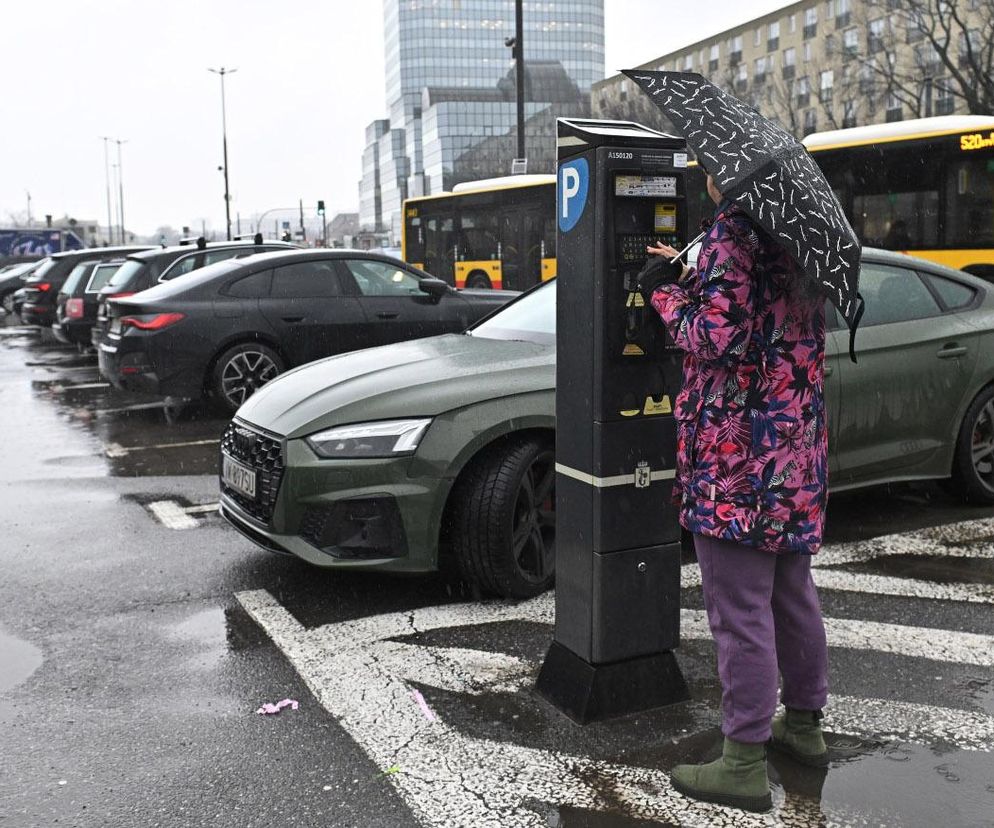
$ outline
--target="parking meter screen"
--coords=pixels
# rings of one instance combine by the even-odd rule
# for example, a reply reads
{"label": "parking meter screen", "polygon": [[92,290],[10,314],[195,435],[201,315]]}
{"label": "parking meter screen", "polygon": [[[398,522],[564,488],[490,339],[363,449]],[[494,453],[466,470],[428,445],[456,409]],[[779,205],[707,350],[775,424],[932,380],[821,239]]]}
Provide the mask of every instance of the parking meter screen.
{"label": "parking meter screen", "polygon": [[677,180],[675,176],[648,175],[616,175],[615,180],[615,196],[624,197],[675,197],[677,193]]}

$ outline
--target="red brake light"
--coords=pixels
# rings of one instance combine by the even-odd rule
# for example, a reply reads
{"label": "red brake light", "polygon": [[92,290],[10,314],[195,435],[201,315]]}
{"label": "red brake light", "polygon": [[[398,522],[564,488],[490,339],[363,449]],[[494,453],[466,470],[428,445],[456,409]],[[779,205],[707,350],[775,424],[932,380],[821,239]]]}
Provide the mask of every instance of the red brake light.
{"label": "red brake light", "polygon": [[173,312],[160,314],[137,316],[127,316],[121,318],[120,323],[122,328],[130,326],[140,330],[160,330],[176,323],[185,318],[185,314]]}
{"label": "red brake light", "polygon": [[119,299],[129,297],[135,295],[135,292],[122,292],[120,293],[112,294],[106,298],[110,299]]}
{"label": "red brake light", "polygon": [[65,318],[70,319],[79,319],[83,317],[84,313],[84,304],[82,298],[72,298],[67,301],[65,307]]}
{"label": "red brake light", "polygon": [[38,283],[29,286],[41,292],[48,292],[51,288],[51,283],[42,282]]}

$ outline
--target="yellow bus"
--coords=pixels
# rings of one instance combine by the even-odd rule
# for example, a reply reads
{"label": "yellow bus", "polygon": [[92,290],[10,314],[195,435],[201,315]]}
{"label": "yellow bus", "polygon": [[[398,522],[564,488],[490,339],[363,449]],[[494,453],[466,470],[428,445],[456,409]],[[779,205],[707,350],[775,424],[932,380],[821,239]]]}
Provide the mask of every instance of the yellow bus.
{"label": "yellow bus", "polygon": [[994,116],[942,116],[809,134],[803,142],[828,179],[863,244],[913,254],[994,281]]}
{"label": "yellow bus", "polygon": [[402,256],[404,260],[457,287],[521,290],[556,276],[556,176],[550,175],[519,175],[463,183],[455,186],[451,192],[406,199],[403,209]]}

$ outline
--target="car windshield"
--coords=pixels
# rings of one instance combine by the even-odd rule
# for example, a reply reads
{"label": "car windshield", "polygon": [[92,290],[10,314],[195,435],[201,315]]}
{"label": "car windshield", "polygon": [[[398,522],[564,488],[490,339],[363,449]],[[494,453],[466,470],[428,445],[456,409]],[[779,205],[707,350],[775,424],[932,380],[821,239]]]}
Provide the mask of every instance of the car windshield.
{"label": "car windshield", "polygon": [[106,286],[115,287],[119,287],[128,284],[132,279],[136,275],[146,268],[147,264],[140,260],[132,259],[128,259],[114,272]]}
{"label": "car windshield", "polygon": [[85,262],[77,265],[73,268],[60,291],[60,292],[68,295],[72,295],[78,286],[81,280],[93,267],[93,262]]}
{"label": "car windshield", "polygon": [[31,281],[40,281],[42,277],[56,265],[56,260],[52,258],[47,258],[40,263],[35,270],[32,271],[30,278]]}
{"label": "car windshield", "polygon": [[556,344],[556,284],[553,280],[525,294],[500,311],[466,332],[475,337],[506,340],[519,340],[533,342],[539,344]]}
{"label": "car windshield", "polygon": [[111,262],[109,263],[102,263],[96,266],[88,284],[85,290],[90,293],[97,292],[104,287],[122,266],[121,262]]}

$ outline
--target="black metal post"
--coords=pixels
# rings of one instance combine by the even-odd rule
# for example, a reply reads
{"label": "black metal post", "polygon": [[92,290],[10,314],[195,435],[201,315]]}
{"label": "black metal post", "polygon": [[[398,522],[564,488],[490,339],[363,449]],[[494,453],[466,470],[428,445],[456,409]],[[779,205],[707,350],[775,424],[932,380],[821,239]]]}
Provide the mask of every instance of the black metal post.
{"label": "black metal post", "polygon": [[525,143],[524,109],[525,95],[524,61],[523,45],[523,0],[515,0],[516,27],[514,53],[516,61],[516,105],[517,127],[517,157],[521,159],[526,158]]}

